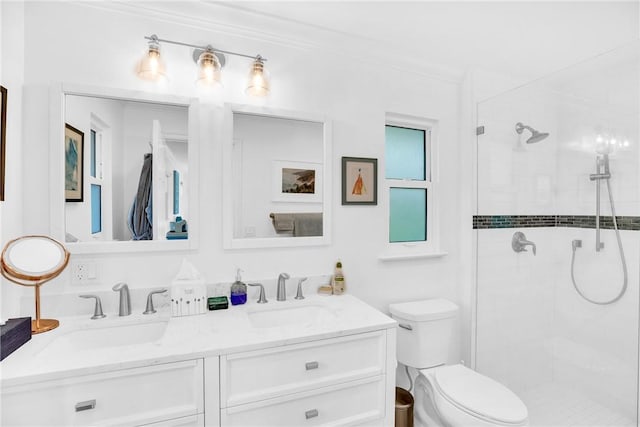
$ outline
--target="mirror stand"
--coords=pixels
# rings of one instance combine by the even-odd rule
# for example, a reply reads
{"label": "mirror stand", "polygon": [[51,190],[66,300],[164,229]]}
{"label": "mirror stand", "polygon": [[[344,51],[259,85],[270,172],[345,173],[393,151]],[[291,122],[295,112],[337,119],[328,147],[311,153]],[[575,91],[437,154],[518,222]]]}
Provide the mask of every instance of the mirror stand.
{"label": "mirror stand", "polygon": [[0,272],[7,280],[22,286],[34,287],[35,295],[35,318],[32,322],[31,333],[36,334],[53,330],[59,326],[59,321],[55,319],[41,319],[41,307],[40,286],[58,276],[67,266],[70,254],[62,244],[47,236],[30,235],[18,238],[8,242],[2,252],[0,259]]}

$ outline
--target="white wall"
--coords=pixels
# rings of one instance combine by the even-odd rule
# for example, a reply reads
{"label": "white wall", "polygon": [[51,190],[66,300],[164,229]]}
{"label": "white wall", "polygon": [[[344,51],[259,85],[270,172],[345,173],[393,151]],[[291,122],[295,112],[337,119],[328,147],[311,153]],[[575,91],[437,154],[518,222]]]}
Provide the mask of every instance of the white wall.
{"label": "white wall", "polygon": [[[24,193],[28,189],[24,184],[24,180],[29,179],[30,167],[28,172],[22,166],[22,159],[27,147],[23,140],[24,134],[23,127],[28,128],[23,119],[24,47],[25,43],[23,35],[25,30],[24,13],[24,4],[20,2],[0,2],[0,50],[1,54],[0,67],[0,84],[8,89],[7,104],[7,117],[6,136],[7,140],[5,165],[6,171],[5,201],[0,203],[0,242],[3,246],[6,242],[23,234],[22,216],[23,212],[22,206]],[[0,285],[2,292],[0,311],[0,317],[15,317],[18,313],[17,307],[14,301],[24,291],[20,286],[10,283],[0,276]],[[30,233],[41,232],[40,228],[30,229]],[[47,151],[40,154],[46,158]]]}
{"label": "white wall", "polygon": [[[127,254],[90,257],[99,261],[99,289],[106,289],[120,280],[136,287],[167,285],[177,271],[182,258],[186,257],[200,269],[209,282],[232,281],[235,267],[242,266],[245,280],[276,278],[279,272],[286,271],[293,275],[331,274],[334,261],[340,257],[345,267],[348,291],[383,310],[392,302],[439,296],[457,300],[460,225],[458,160],[460,155],[458,128],[459,124],[458,84],[420,74],[337,56],[328,62],[323,53],[304,47],[287,47],[251,31],[236,36],[230,28],[219,31],[192,21],[187,25],[180,25],[180,17],[159,16],[156,20],[136,13],[111,12],[108,5],[27,2],[25,6],[25,85],[38,94],[25,98],[25,122],[46,122],[48,103],[41,91],[55,81],[201,97],[200,152],[200,248],[188,253]],[[325,114],[333,121],[333,161],[329,168],[333,176],[333,244],[325,247],[226,251],[222,250],[221,195],[221,125],[218,102],[250,103],[241,90],[250,63],[237,58],[230,58],[224,70],[224,86],[217,101],[199,93],[194,84],[195,67],[186,48],[164,46],[163,51],[171,74],[169,84],[160,89],[138,80],[132,70],[146,44],[142,37],[151,33],[188,42],[209,42],[226,49],[260,53],[269,58],[273,92],[267,104],[272,107]],[[440,133],[440,177],[441,247],[450,255],[439,259],[380,262],[377,257],[385,250],[387,195],[380,191],[378,206],[340,206],[340,159],[343,155],[380,158],[379,171],[384,171],[384,118],[387,111],[438,120]],[[29,181],[32,201],[25,206],[24,233],[48,228],[48,206],[47,167],[45,160],[30,172]],[[42,289],[45,294],[87,291],[86,287],[71,286],[68,271]],[[47,126],[30,128],[29,145],[40,152],[47,153]],[[47,39],[47,49],[41,49],[43,37]],[[134,308],[144,302],[133,301]]]}

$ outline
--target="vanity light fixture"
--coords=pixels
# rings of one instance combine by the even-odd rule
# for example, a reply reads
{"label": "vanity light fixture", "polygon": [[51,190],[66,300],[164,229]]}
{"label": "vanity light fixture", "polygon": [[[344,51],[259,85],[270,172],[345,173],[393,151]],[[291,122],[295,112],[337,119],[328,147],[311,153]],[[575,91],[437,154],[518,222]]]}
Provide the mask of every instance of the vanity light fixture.
{"label": "vanity light fixture", "polygon": [[264,66],[266,59],[259,55],[253,56],[214,48],[210,45],[204,46],[164,39],[160,39],[157,35],[145,36],[149,43],[148,51],[138,64],[137,71],[138,76],[143,80],[156,81],[166,78],[165,67],[160,54],[160,43],[165,43],[193,48],[193,60],[198,65],[197,84],[204,86],[218,86],[221,81],[221,71],[225,64],[225,54],[253,59],[246,89],[246,94],[262,97],[268,95],[270,91],[270,77]]}

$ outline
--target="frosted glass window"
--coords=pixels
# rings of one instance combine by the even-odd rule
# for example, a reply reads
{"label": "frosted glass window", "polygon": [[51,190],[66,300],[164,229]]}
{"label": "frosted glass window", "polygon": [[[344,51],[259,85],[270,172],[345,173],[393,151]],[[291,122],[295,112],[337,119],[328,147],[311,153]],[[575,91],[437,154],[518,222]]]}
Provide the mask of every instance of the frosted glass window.
{"label": "frosted glass window", "polygon": [[96,151],[96,131],[92,129],[91,128],[90,135],[90,176],[92,177],[96,177],[96,156],[97,158]]}
{"label": "frosted glass window", "polygon": [[422,181],[429,178],[426,168],[426,145],[425,130],[400,127],[387,125],[385,128],[385,177],[388,179],[396,179],[417,180]]}
{"label": "frosted glass window", "polygon": [[102,201],[101,196],[101,185],[91,184],[91,233],[94,234],[98,233],[102,231],[101,204]]}
{"label": "frosted glass window", "polygon": [[427,189],[401,188],[396,188],[392,187],[390,190],[390,219],[389,240],[391,243],[398,242],[406,242],[427,241],[427,236],[426,222],[427,220]]}

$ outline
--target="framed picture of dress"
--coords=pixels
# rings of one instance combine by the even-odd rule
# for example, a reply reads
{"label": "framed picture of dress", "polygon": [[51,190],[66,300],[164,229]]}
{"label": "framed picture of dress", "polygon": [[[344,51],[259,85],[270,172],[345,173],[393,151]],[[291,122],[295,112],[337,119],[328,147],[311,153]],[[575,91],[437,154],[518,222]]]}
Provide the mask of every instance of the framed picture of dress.
{"label": "framed picture of dress", "polygon": [[377,205],[377,159],[368,158],[342,157],[342,205]]}
{"label": "framed picture of dress", "polygon": [[83,202],[83,186],[84,182],[83,169],[84,133],[69,124],[65,124],[65,136],[64,140],[65,158],[65,198],[66,202]]}

